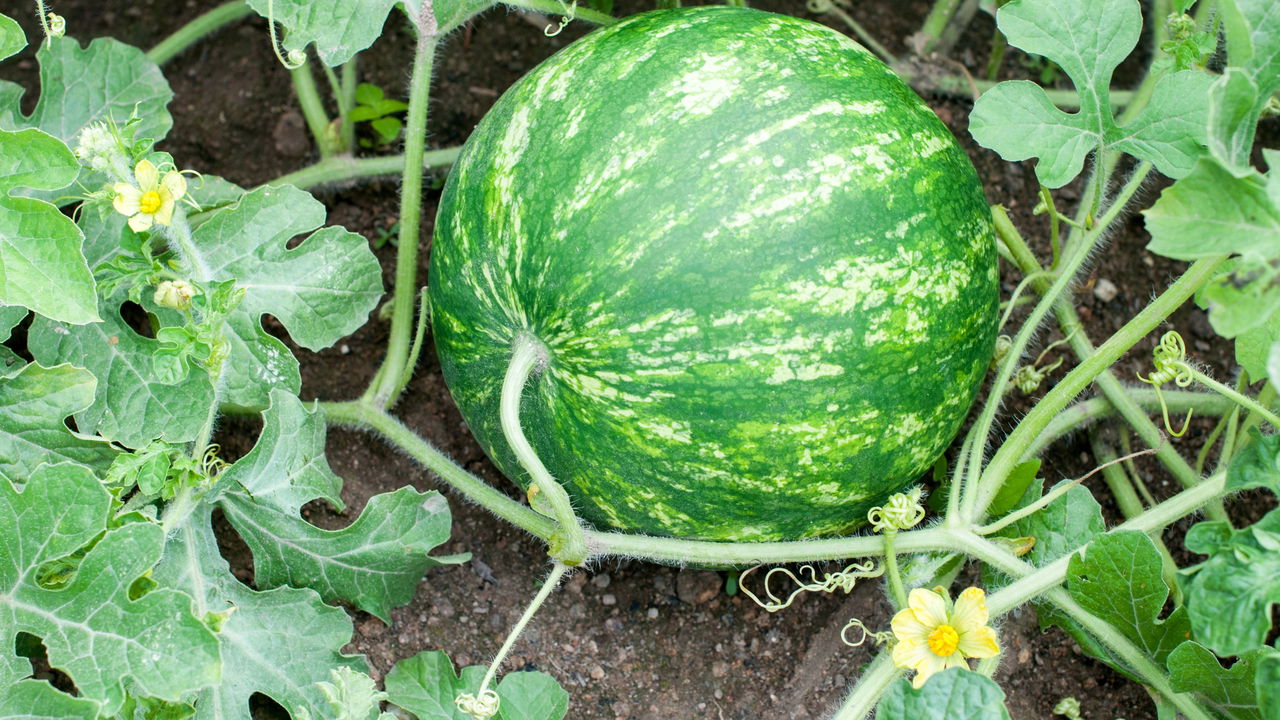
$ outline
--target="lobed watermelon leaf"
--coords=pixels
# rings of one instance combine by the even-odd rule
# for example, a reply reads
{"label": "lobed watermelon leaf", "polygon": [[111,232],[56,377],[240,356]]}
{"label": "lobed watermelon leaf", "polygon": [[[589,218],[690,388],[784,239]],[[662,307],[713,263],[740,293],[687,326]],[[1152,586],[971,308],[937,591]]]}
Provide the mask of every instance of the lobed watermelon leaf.
{"label": "lobed watermelon leaf", "polygon": [[24,33],[18,23],[8,16],[0,14],[0,60],[6,59],[25,48],[27,43]]}
{"label": "lobed watermelon leaf", "polygon": [[1224,0],[1221,4],[1229,65],[1211,87],[1208,135],[1208,146],[1214,157],[1236,176],[1243,177],[1251,172],[1249,160],[1259,119],[1269,99],[1280,87],[1280,6],[1270,0]]}
{"label": "lobed watermelon leaf", "polygon": [[1143,23],[1138,0],[1063,0],[1051,3],[1015,0],[998,10],[997,23],[1011,45],[1056,62],[1073,81],[1080,99],[1079,113],[1067,113],[1054,106],[1043,89],[1029,81],[1002,81],[978,99],[970,119],[972,137],[1010,162],[1039,157],[1035,172],[1041,183],[1053,189],[1064,185],[1080,174],[1087,156],[1094,151],[1116,150],[1153,163],[1160,172],[1175,178],[1188,174],[1201,154],[1206,134],[1207,96],[1213,77],[1193,70],[1169,73],[1158,80],[1146,108],[1124,127],[1117,123],[1110,100],[1110,83],[1115,69],[1136,47]]}
{"label": "lobed watermelon leaf", "polygon": [[0,644],[11,654],[17,631],[38,636],[46,646],[51,665],[70,675],[81,697],[100,702],[105,713],[113,713],[124,701],[126,683],[143,695],[171,700],[219,681],[218,642],[208,627],[192,613],[191,597],[167,588],[157,588],[136,597],[134,583],[155,564],[164,548],[164,531],[150,523],[129,523],[105,533],[88,551],[75,574],[63,585],[48,588],[37,580],[41,566],[82,549],[102,533],[113,500],[88,468],[71,464],[44,465],[31,474],[20,493],[7,481],[0,481],[0,593],[8,598],[0,610]]}
{"label": "lobed watermelon leaf", "polygon": [[[425,651],[413,657],[399,661],[386,676],[386,690],[390,701],[414,714],[420,720],[472,720],[453,703],[458,694],[477,692],[487,668],[483,666],[470,666],[457,673],[447,655],[440,651]],[[567,714],[569,695],[554,678],[542,672],[513,672],[504,676],[501,681],[492,686],[500,699],[497,720],[562,720]]]}

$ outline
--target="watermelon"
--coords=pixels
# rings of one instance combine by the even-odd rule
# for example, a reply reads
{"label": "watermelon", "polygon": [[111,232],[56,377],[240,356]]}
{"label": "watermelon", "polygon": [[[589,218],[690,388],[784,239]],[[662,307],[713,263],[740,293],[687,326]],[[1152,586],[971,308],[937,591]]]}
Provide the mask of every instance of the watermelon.
{"label": "watermelon", "polygon": [[595,31],[543,62],[504,94],[473,132],[447,179],[435,226],[429,280],[434,341],[448,387],[473,435],[501,471],[523,485],[529,481],[505,441],[499,422],[499,395],[515,339],[524,333],[540,342],[545,361],[524,390],[520,418],[533,448],[569,493],[580,516],[598,528],[708,540],[765,541],[841,534],[865,522],[866,511],[919,477],[945,449],[966,416],[994,349],[997,300],[996,254],[987,205],[976,172],[944,125],[892,71],[848,37],[809,21],[743,8],[713,6],[648,12]]}

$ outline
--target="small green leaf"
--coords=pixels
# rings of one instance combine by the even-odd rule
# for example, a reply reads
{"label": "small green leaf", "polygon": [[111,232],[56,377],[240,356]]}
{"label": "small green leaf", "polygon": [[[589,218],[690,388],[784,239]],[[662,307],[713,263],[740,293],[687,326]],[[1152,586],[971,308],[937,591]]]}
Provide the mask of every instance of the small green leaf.
{"label": "small green leaf", "polygon": [[95,285],[82,251],[83,236],[73,221],[51,204],[39,199],[11,196],[11,190],[20,187],[50,191],[64,188],[76,180],[81,168],[72,153],[61,141],[40,130],[29,129],[17,132],[0,131],[0,304],[25,306],[47,317],[77,324],[97,321]]}
{"label": "small green leaf", "polygon": [[0,718],[18,720],[99,720],[99,703],[85,698],[74,697],[59,691],[47,682],[39,680],[22,680],[11,686],[0,683]]}
{"label": "small green leaf", "polygon": [[[377,690],[375,682],[368,675],[355,671],[348,667],[340,667],[331,671],[331,681],[317,683],[319,689],[329,702],[334,720],[376,720],[380,715],[380,703],[386,699],[386,694]],[[394,720],[394,716],[385,716],[390,720]]]}
{"label": "small green leaf", "polygon": [[1194,641],[1187,641],[1178,646],[1169,656],[1167,663],[1170,673],[1170,683],[1176,692],[1196,692],[1201,699],[1223,717],[1233,720],[1264,720],[1259,705],[1258,692],[1261,688],[1255,688],[1255,667],[1259,652],[1247,652],[1229,668],[1223,668],[1219,660],[1207,649]]}
{"label": "small green leaf", "polygon": [[903,678],[891,685],[882,697],[875,716],[877,720],[919,720],[923,718],[945,718],[949,720],[1009,720],[1010,716],[1004,704],[1005,692],[991,679],[983,675],[959,668],[952,668],[931,676],[921,689],[916,690]]}
{"label": "small green leaf", "polygon": [[1041,465],[1040,459],[1034,459],[1015,466],[999,489],[988,510],[993,517],[1000,517],[1012,510],[1026,493],[1031,483],[1035,480]]}
{"label": "small green leaf", "polygon": [[1060,188],[1079,174],[1090,151],[1110,148],[1153,163],[1160,172],[1175,178],[1189,173],[1201,153],[1206,133],[1207,93],[1214,78],[1199,71],[1183,71],[1164,75],[1156,82],[1148,106],[1125,127],[1117,124],[1109,98],[1112,73],[1137,45],[1143,21],[1137,0],[1061,0],[1051,3],[1015,0],[999,9],[997,23],[1011,45],[1056,62],[1072,80],[1080,97],[1080,111],[1071,115],[1055,107],[1041,87],[1026,81],[1001,82],[979,98],[971,115],[971,133],[977,141],[1012,162],[1039,157],[1035,172],[1043,185]]}
{"label": "small green leaf", "polygon": [[1262,435],[1257,428],[1250,428],[1249,435],[1252,441],[1233,456],[1229,465],[1225,489],[1230,492],[1256,488],[1266,488],[1280,496],[1280,435]]}
{"label": "small green leaf", "polygon": [[25,48],[27,44],[25,35],[18,23],[6,15],[0,14],[0,60],[10,57]]}
{"label": "small green leaf", "polygon": [[42,565],[74,552],[104,531],[112,498],[88,469],[70,464],[40,466],[19,493],[0,479],[0,594],[8,598],[0,613],[0,647],[13,648],[15,634],[21,630],[43,639],[52,666],[68,673],[80,696],[102,702],[104,713],[114,713],[124,701],[126,683],[143,695],[175,701],[187,693],[218,681],[219,665],[217,641],[204,623],[192,614],[192,598],[169,589],[155,589],[138,599],[130,598],[129,587],[158,561],[164,545],[164,531],[157,525],[143,522],[131,523],[107,532],[87,553],[71,581],[56,590],[43,588],[35,579]]}
{"label": "small green leaf", "polygon": [[1110,623],[1149,657],[1161,664],[1176,647],[1190,636],[1191,629],[1184,608],[1175,609],[1166,619],[1159,618],[1170,592],[1162,577],[1162,557],[1150,538],[1140,532],[1122,531],[1102,535],[1070,559],[1067,575],[1068,589],[1074,599],[1089,612]]}
{"label": "small green leaf", "polygon": [[10,378],[0,379],[0,476],[19,486],[23,485],[35,470],[43,464],[70,463],[97,472],[104,472],[118,453],[107,441],[70,431],[63,419],[88,407],[93,399],[97,382],[89,372],[66,365],[48,368],[31,363]]}
{"label": "small green leaf", "polygon": [[268,10],[274,11],[274,19],[286,29],[282,43],[287,50],[303,49],[314,43],[316,52],[327,66],[334,67],[346,63],[359,52],[371,46],[381,33],[388,14],[398,0],[275,0],[271,8],[267,0],[248,0],[249,5],[263,17],[269,17]]}
{"label": "small green leaf", "polygon": [[[427,651],[396,663],[385,679],[386,690],[391,702],[415,714],[419,720],[472,720],[456,707],[453,700],[461,693],[476,693],[487,669],[482,666],[470,666],[457,673],[447,655],[439,651]],[[553,678],[541,672],[517,672],[507,674],[494,688],[500,700],[498,720],[561,720],[567,713],[569,696]]]}
{"label": "small green leaf", "polygon": [[[1082,547],[1104,532],[1105,528],[1100,506],[1089,490],[1082,486],[1076,486],[1034,514],[1018,520],[996,534],[1002,538],[1034,537],[1036,543],[1024,559],[1037,567],[1041,567]],[[1043,496],[1043,480],[1033,480],[1017,507],[1025,507]]]}
{"label": "small green leaf", "polygon": [[382,142],[389,143],[395,140],[400,133],[402,127],[402,123],[399,119],[391,117],[382,117],[372,122],[371,126],[379,135]]}
{"label": "small green leaf", "polygon": [[384,92],[381,87],[368,83],[360,83],[357,87],[355,97],[357,103],[368,106],[372,106],[384,98]]}
{"label": "small green leaf", "polygon": [[1227,43],[1228,67],[1214,85],[1212,93],[1208,145],[1215,157],[1234,173],[1242,176],[1250,172],[1249,154],[1253,146],[1258,121],[1268,100],[1280,87],[1280,15],[1273,0],[1222,0],[1221,9]]}
{"label": "small green leaf", "polygon": [[1252,304],[1255,309],[1254,315],[1267,314],[1266,321],[1241,332],[1235,339],[1235,360],[1248,374],[1251,381],[1260,380],[1268,376],[1268,365],[1276,342],[1280,340],[1280,314],[1270,309],[1260,307],[1256,299]]}

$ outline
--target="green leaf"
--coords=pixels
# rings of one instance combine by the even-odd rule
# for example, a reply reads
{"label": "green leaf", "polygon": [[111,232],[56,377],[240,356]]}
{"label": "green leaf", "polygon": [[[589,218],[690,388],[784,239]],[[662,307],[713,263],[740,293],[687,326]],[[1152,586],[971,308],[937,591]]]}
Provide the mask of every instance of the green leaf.
{"label": "green leaf", "polygon": [[97,321],[95,285],[82,252],[83,237],[73,221],[51,204],[39,199],[11,196],[11,190],[21,187],[43,190],[58,190],[74,182],[81,170],[72,153],[61,141],[40,130],[29,129],[17,132],[0,131],[0,304],[19,305],[51,318],[78,324]]}
{"label": "green leaf", "polygon": [[379,86],[368,83],[360,83],[357,87],[355,95],[356,102],[362,105],[370,106],[384,99],[385,95],[383,90]]}
{"label": "green leaf", "polygon": [[[11,335],[11,331],[27,316],[28,312],[26,308],[14,306],[0,306],[0,343],[7,341]],[[0,378],[7,377],[18,371],[26,362],[7,346],[0,345]]]}
{"label": "green leaf", "polygon": [[36,56],[40,64],[41,94],[31,115],[22,117],[17,106],[23,90],[14,83],[0,83],[0,129],[40,128],[70,145],[74,144],[81,129],[93,122],[110,120],[122,126],[135,114],[139,119],[138,136],[162,140],[172,126],[172,119],[166,108],[173,95],[158,66],[140,50],[110,38],[99,38],[83,48],[72,38],[54,38],[42,45]]}
{"label": "green leaf", "polygon": [[[1037,567],[1041,567],[1082,547],[1106,531],[1099,504],[1086,487],[1076,486],[1034,514],[1020,519],[1000,531],[997,536],[1010,538],[1035,537],[1035,545],[1023,559]],[[1017,507],[1025,507],[1043,496],[1043,480],[1034,480]]]}
{"label": "green leaf", "polygon": [[1250,172],[1249,155],[1252,149],[1259,119],[1269,99],[1280,87],[1280,11],[1272,0],[1222,0],[1221,7],[1227,43],[1227,57],[1229,66],[1214,84],[1211,95],[1208,144],[1213,155],[1235,174],[1242,176]]}
{"label": "green leaf", "polygon": [[1268,194],[1266,178],[1255,171],[1240,179],[1213,159],[1203,158],[1196,166],[1193,172],[1164,190],[1155,204],[1143,212],[1152,240],[1148,247],[1152,252],[1175,259],[1187,261],[1229,253],[1235,253],[1261,260],[1274,257],[1280,244],[1280,209]]}
{"label": "green leaf", "polygon": [[285,346],[261,327],[261,315],[269,313],[279,320],[296,343],[311,350],[320,350],[362,326],[382,294],[381,269],[364,237],[335,226],[317,230],[291,250],[285,246],[293,237],[319,228],[325,221],[325,207],[308,194],[289,185],[259,188],[247,193],[234,205],[215,211],[193,233],[193,248],[186,260],[191,278],[201,284],[233,280],[246,291],[243,300],[228,320],[231,349],[224,369],[225,403],[247,407],[267,406],[272,387],[296,394],[301,385],[296,361]]}
{"label": "green leaf", "polygon": [[18,23],[6,15],[0,14],[0,60],[10,57],[25,48],[27,44],[25,35]]}
{"label": "green leaf", "polygon": [[[454,699],[461,693],[476,693],[487,669],[482,666],[471,666],[463,669],[459,676],[447,655],[440,651],[427,651],[396,663],[385,679],[386,690],[391,702],[415,714],[419,720],[472,720],[454,705]],[[561,720],[567,713],[569,696],[552,677],[540,672],[517,672],[507,674],[494,688],[500,700],[498,720]]]}
{"label": "green leaf", "polygon": [[1187,641],[1178,646],[1170,655],[1167,663],[1170,673],[1170,683],[1176,692],[1196,692],[1203,701],[1224,717],[1234,720],[1264,720],[1259,705],[1258,690],[1255,686],[1255,667],[1259,652],[1247,652],[1229,668],[1223,668],[1218,659],[1207,649],[1194,641]]}
{"label": "green leaf", "polygon": [[1014,509],[1020,499],[1023,498],[1031,484],[1035,479],[1042,463],[1038,458],[1016,465],[1009,474],[987,510],[994,517],[1000,517]]}
{"label": "green leaf", "polygon": [[945,718],[949,720],[1009,720],[1010,716],[1004,704],[1005,693],[993,680],[983,675],[959,668],[953,668],[931,676],[921,689],[915,690],[904,678],[892,684],[882,697],[875,716],[877,720],[919,720],[923,718]]}
{"label": "green leaf", "polygon": [[1159,171],[1173,178],[1188,174],[1202,151],[1206,131],[1207,93],[1213,77],[1197,71],[1174,72],[1158,79],[1148,106],[1126,126],[1117,125],[1109,97],[1112,73],[1137,45],[1143,20],[1137,0],[1059,0],[1053,3],[1015,0],[999,9],[997,22],[1010,44],[1055,62],[1072,79],[1080,98],[1080,111],[1071,115],[1055,107],[1041,87],[1026,81],[1001,82],[979,98],[971,116],[971,133],[977,141],[1012,162],[1039,157],[1036,172],[1041,183],[1052,188],[1063,186],[1079,174],[1089,153],[1098,149],[1116,150],[1153,163]]}
{"label": "green leaf", "polygon": [[313,588],[328,602],[348,602],[389,622],[391,609],[411,600],[426,570],[441,564],[463,562],[466,556],[433,558],[427,553],[449,539],[451,523],[447,502],[438,492],[420,493],[408,487],[373,497],[355,523],[336,532],[319,529],[299,517],[301,504],[320,495],[333,503],[342,482],[330,471],[324,457],[325,424],[319,412],[307,412],[296,398],[277,391],[272,394],[272,406],[264,415],[263,437],[251,452],[225,472],[218,486],[229,489],[220,496],[223,512],[253,551],[256,582],[260,588],[284,585]]}
{"label": "green leaf", "polygon": [[394,716],[380,714],[380,703],[386,699],[386,694],[377,690],[375,682],[369,676],[346,667],[341,667],[331,671],[331,682],[322,682],[317,685],[329,702],[331,711],[330,716],[337,720],[376,720],[381,717],[387,720],[395,720]]}
{"label": "green leaf", "polygon": [[51,665],[70,676],[81,696],[102,702],[104,712],[113,713],[124,700],[125,683],[145,696],[171,700],[218,681],[218,643],[204,623],[192,615],[191,597],[168,589],[155,589],[136,599],[130,598],[130,586],[157,562],[164,546],[164,532],[159,526],[143,522],[131,523],[107,532],[87,553],[68,585],[53,590],[42,587],[36,581],[37,570],[47,562],[72,554],[104,531],[112,498],[90,471],[77,465],[42,465],[19,493],[6,481],[0,481],[0,592],[8,599],[0,609],[0,647],[13,648],[15,634],[21,630],[43,639]]}
{"label": "green leaf", "polygon": [[119,452],[103,440],[71,431],[64,422],[65,418],[84,409],[92,402],[97,382],[88,371],[64,365],[51,368],[30,364],[11,377],[0,380],[0,476],[21,487],[38,467],[46,464],[69,463],[97,472],[104,472]]}
{"label": "green leaf", "polygon": [[199,432],[215,399],[208,373],[202,369],[188,366],[186,374],[174,381],[161,375],[153,359],[160,349],[160,341],[138,334],[121,318],[120,308],[127,299],[127,292],[123,289],[102,301],[102,322],[90,325],[70,326],[37,318],[29,331],[28,346],[37,361],[47,365],[70,363],[86,368],[99,379],[93,404],[75,414],[77,425],[83,432],[94,433],[136,449],[161,436],[173,444],[193,440]]}
{"label": "green leaf", "polygon": [[1259,656],[1256,663],[1255,684],[1257,695],[1257,704],[1261,711],[1263,720],[1280,720],[1280,653],[1267,652]]}
{"label": "green leaf", "polygon": [[1271,625],[1271,606],[1280,602],[1280,511],[1273,511],[1251,527],[1239,530],[1223,527],[1223,523],[1200,523],[1193,527],[1186,540],[1187,547],[1194,552],[1210,555],[1206,561],[1179,573],[1188,613],[1196,639],[1221,657],[1236,655],[1263,644]]}
{"label": "green leaf", "polygon": [[[316,52],[326,65],[333,67],[346,63],[360,51],[369,47],[380,35],[389,12],[398,0],[274,0],[272,10],[276,21],[287,29],[282,42],[286,50],[305,49],[307,45],[314,43]],[[268,0],[248,0],[249,5],[263,17],[268,17]]]}
{"label": "green leaf", "polygon": [[233,492],[222,501],[223,512],[254,553],[255,580],[260,587],[292,586],[314,588],[327,602],[347,602],[390,623],[390,609],[410,602],[426,570],[444,564],[464,562],[468,556],[430,557],[428,552],[449,539],[451,523],[446,501],[438,492],[420,493],[407,487],[373,497],[359,518],[344,530],[328,531],[317,528],[296,515],[288,515],[255,503],[248,495]]}
{"label": "green leaf", "polygon": [[382,117],[372,122],[371,126],[379,135],[381,140],[385,143],[389,143],[395,140],[402,128],[402,123],[399,119],[391,117]]}
{"label": "green leaf", "polygon": [[23,680],[7,687],[0,683],[0,717],[4,720],[98,720],[99,703],[85,698],[78,698],[61,692],[48,683],[40,680]]}
{"label": "green leaf", "polygon": [[1225,485],[1225,491],[1232,492],[1256,488],[1266,488],[1280,496],[1280,435],[1262,435],[1256,427],[1249,430],[1251,441],[1231,458]]}
{"label": "green leaf", "polygon": [[1149,537],[1139,532],[1121,531],[1102,535],[1070,559],[1067,574],[1068,589],[1074,599],[1086,610],[1109,623],[1160,665],[1176,647],[1190,636],[1191,629],[1184,608],[1176,608],[1165,620],[1159,617],[1170,592],[1162,577],[1162,556]]}
{"label": "green leaf", "polygon": [[162,586],[182,589],[194,598],[197,612],[221,624],[216,634],[223,663],[222,679],[216,686],[204,689],[195,696],[196,720],[252,720],[248,701],[254,693],[263,693],[281,704],[295,718],[308,711],[313,718],[329,718],[329,704],[318,684],[330,679],[333,668],[348,667],[365,672],[367,668],[362,657],[342,654],[341,650],[352,638],[352,623],[345,610],[325,605],[313,590],[279,588],[264,592],[252,591],[233,576],[220,553],[211,526],[212,505],[202,504],[175,532],[153,577]]}
{"label": "green leaf", "polygon": [[[1267,314],[1266,321],[1242,332],[1235,338],[1235,360],[1248,374],[1251,381],[1260,380],[1268,376],[1267,365],[1276,342],[1280,340],[1280,314],[1271,309],[1257,309],[1253,315]],[[1257,308],[1258,303],[1254,302],[1253,307]]]}

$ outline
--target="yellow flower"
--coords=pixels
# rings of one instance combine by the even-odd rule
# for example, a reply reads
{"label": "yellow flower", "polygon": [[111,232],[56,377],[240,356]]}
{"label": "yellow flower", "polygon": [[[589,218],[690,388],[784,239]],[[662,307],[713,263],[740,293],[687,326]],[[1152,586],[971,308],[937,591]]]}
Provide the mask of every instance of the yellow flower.
{"label": "yellow flower", "polygon": [[907,608],[897,613],[892,620],[892,629],[897,641],[891,653],[896,666],[917,671],[912,685],[919,689],[931,675],[951,667],[967,667],[966,658],[986,658],[996,656],[1000,651],[994,631],[987,625],[989,617],[983,590],[971,586],[962,592],[953,605],[944,589],[927,590],[918,588],[911,591]]}
{"label": "yellow flower", "polygon": [[140,160],[135,167],[134,173],[137,184],[122,182],[115,184],[113,188],[115,195],[113,206],[117,212],[129,217],[128,225],[136,232],[148,230],[155,223],[162,225],[170,225],[176,202],[186,193],[186,180],[177,170],[168,171],[161,180],[157,167],[147,160]]}

